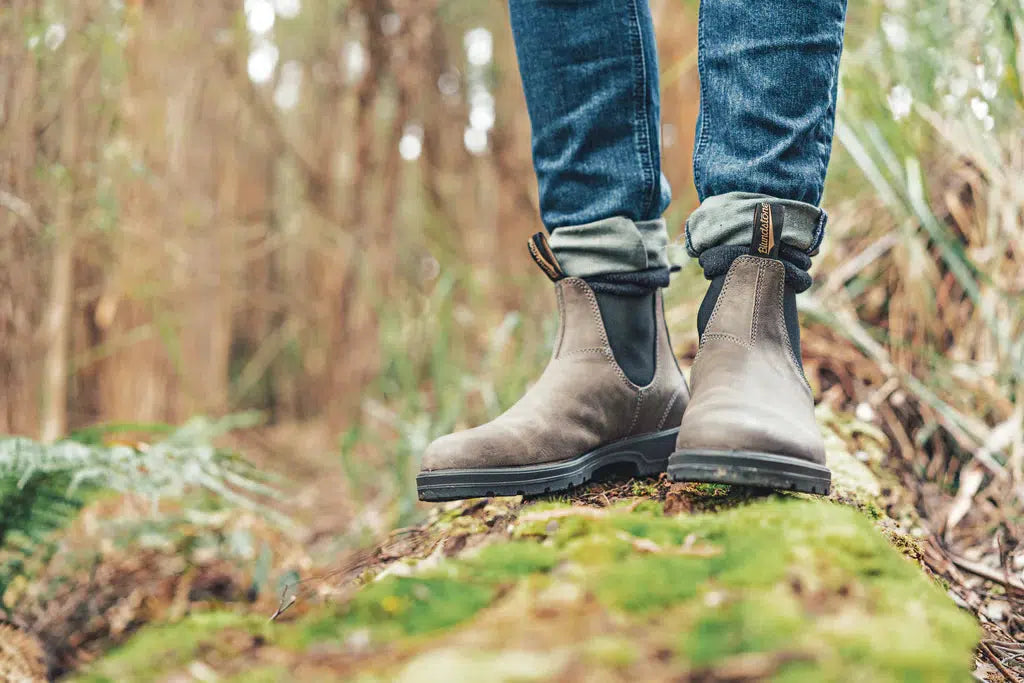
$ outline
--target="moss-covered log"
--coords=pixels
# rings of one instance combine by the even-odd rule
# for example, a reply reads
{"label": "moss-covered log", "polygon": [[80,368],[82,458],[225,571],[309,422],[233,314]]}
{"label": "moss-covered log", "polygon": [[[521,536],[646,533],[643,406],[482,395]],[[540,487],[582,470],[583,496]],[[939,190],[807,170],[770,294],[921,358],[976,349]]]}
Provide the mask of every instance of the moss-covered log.
{"label": "moss-covered log", "polygon": [[333,680],[340,677],[371,681],[501,680],[884,681],[960,681],[968,677],[979,632],[972,617],[958,609],[915,560],[916,546],[893,502],[891,484],[878,481],[875,464],[887,447],[882,436],[855,421],[823,413],[818,418],[829,428],[830,464],[837,475],[831,500],[647,480],[599,486],[566,497],[524,502],[518,499],[479,500],[435,508],[426,524],[397,533],[347,574],[356,586],[348,598],[274,621],[226,612],[196,614],[174,624],[150,626],[83,674],[84,681],[161,680],[173,672],[202,666],[238,680]]}

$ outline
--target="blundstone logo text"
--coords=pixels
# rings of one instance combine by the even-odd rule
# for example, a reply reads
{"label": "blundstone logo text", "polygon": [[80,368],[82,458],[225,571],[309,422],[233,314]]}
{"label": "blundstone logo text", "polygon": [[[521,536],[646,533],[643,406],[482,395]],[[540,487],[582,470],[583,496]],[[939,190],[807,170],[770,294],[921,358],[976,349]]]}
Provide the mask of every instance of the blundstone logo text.
{"label": "blundstone logo text", "polygon": [[769,254],[774,245],[773,224],[772,216],[769,204],[765,203],[761,205],[760,224],[760,242],[758,248],[758,252],[765,255]]}

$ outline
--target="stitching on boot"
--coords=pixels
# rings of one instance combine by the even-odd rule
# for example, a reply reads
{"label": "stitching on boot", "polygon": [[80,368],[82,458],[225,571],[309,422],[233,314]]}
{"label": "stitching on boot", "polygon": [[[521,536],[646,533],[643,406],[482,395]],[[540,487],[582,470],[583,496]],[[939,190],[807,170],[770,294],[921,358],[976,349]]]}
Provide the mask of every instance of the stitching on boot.
{"label": "stitching on boot", "polygon": [[765,265],[760,263],[757,266],[757,276],[755,281],[754,296],[750,325],[749,337],[751,346],[755,346],[757,339],[757,330],[760,317],[760,310],[761,288]]}
{"label": "stitching on boot", "polygon": [[656,430],[661,430],[664,426],[665,422],[668,418],[669,414],[679,398],[681,394],[682,388],[681,386],[677,386],[671,397],[656,426]]}
{"label": "stitching on boot", "polygon": [[610,343],[604,328],[603,321],[600,314],[600,310],[595,296],[591,288],[582,279],[573,277],[565,280],[563,282],[571,285],[578,289],[584,296],[590,305],[593,321],[596,325],[602,342],[610,351]]}
{"label": "stitching on boot", "polygon": [[627,432],[628,435],[632,435],[635,427],[638,421],[642,406],[644,401],[645,394],[644,390],[637,393],[637,399],[636,406],[633,417]]}
{"label": "stitching on boot", "polygon": [[604,346],[601,350],[605,354],[606,359],[613,370],[626,387],[635,391],[641,389],[629,380],[615,359],[604,326],[596,298],[591,288],[582,280],[575,277],[564,281],[570,283],[581,291],[590,303],[593,321],[597,328],[599,335]]}
{"label": "stitching on boot", "polygon": [[621,369],[614,357],[613,353],[608,349],[601,349],[604,355],[608,364],[627,388],[632,391],[638,391],[638,387],[632,383]]}
{"label": "stitching on boot", "polygon": [[588,347],[579,349],[563,354],[562,358],[567,358],[574,355],[591,354],[595,353],[603,355],[606,355],[606,349],[599,347]]}
{"label": "stitching on boot", "polygon": [[[730,287],[731,281],[736,270],[730,267],[721,291],[719,295],[705,329],[712,327],[715,322],[723,300]],[[704,341],[708,336],[708,334],[703,334],[698,348],[703,348]]]}
{"label": "stitching on boot", "polygon": [[742,339],[734,335],[726,333],[715,333],[713,334],[705,334],[705,338],[709,340],[724,340],[733,342],[748,349],[752,348],[752,344],[748,341]]}
{"label": "stitching on boot", "polygon": [[564,299],[562,282],[556,285],[556,296],[559,315],[559,335],[555,347],[554,358],[560,358],[562,345],[564,337],[566,324]]}
{"label": "stitching on boot", "polygon": [[577,280],[574,284],[585,296],[590,304],[592,313],[592,319],[596,326],[603,344],[610,350],[610,343],[605,330],[598,303],[592,289],[581,280]]}

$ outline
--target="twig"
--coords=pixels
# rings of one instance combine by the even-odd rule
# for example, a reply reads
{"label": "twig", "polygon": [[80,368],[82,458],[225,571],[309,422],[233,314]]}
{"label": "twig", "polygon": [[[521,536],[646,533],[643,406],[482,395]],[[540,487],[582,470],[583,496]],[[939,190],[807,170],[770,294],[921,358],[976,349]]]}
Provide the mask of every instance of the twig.
{"label": "twig", "polygon": [[991,647],[1000,648],[1000,649],[1020,653],[1013,658],[1024,656],[1024,644],[1011,641],[1003,641],[992,639],[985,639],[980,642]]}
{"label": "twig", "polygon": [[984,641],[979,644],[979,650],[984,653],[991,662],[1010,683],[1024,683],[1024,681],[1009,670]]}
{"label": "twig", "polygon": [[[321,583],[340,575],[345,575],[365,567],[380,554],[381,548],[379,547],[372,551],[361,551],[357,552],[339,567],[319,575],[303,578],[288,583],[283,587],[280,602],[275,612],[268,621],[274,621],[297,601],[300,595],[298,590],[292,595],[291,600],[285,600],[289,590],[294,589],[311,582],[317,582]],[[398,529],[393,535],[418,530],[412,527],[411,529]]]}
{"label": "twig", "polygon": [[947,541],[951,536],[954,529],[970,510],[974,502],[974,498],[980,489],[983,482],[985,473],[976,462],[970,462],[961,470],[960,479],[960,485],[953,502],[949,509],[945,523]]}
{"label": "twig", "polygon": [[290,585],[286,585],[282,591],[282,597],[278,607],[273,614],[268,620],[268,622],[273,622],[297,601],[297,595],[292,595],[290,600],[285,603],[284,598],[287,591]]}
{"label": "twig", "polygon": [[982,563],[976,562],[947,553],[948,556],[955,565],[968,572],[985,579],[1019,591],[1024,592],[1024,584],[1009,575],[1001,575]]}

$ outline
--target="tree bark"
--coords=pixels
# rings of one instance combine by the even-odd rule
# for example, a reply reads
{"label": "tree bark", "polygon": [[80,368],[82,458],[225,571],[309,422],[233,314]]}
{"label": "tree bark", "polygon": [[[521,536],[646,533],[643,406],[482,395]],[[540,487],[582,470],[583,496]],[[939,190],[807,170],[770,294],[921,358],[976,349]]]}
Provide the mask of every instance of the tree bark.
{"label": "tree bark", "polygon": [[69,23],[67,53],[64,75],[64,94],[61,110],[60,162],[62,167],[55,219],[54,247],[51,271],[51,287],[46,308],[45,325],[46,353],[44,362],[43,391],[44,398],[41,431],[41,437],[44,442],[51,442],[61,437],[67,431],[68,360],[70,316],[73,286],[73,256],[75,240],[74,205],[79,136],[78,86],[81,58],[77,51],[76,33],[83,22],[82,2],[74,2]]}

